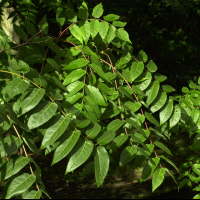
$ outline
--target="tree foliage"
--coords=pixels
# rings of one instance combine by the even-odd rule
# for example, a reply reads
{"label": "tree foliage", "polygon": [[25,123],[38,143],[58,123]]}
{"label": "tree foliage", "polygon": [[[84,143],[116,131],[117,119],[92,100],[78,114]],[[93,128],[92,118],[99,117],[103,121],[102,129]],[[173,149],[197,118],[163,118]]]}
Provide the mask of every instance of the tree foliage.
{"label": "tree foliage", "polygon": [[[0,46],[1,50],[0,83],[0,150],[1,154],[0,165],[0,175],[1,181],[7,181],[1,198],[10,198],[14,197],[40,199],[43,193],[49,195],[41,178],[41,169],[31,156],[32,152],[40,155],[43,149],[47,152],[54,151],[52,165],[67,157],[68,161],[66,168],[66,174],[83,167],[86,174],[94,171],[97,185],[102,185],[108,172],[113,153],[119,148],[123,148],[119,161],[119,166],[123,166],[134,159],[137,166],[141,164],[139,157],[143,156],[147,161],[142,173],[141,182],[145,181],[153,174],[152,185],[154,191],[162,184],[166,171],[176,181],[172,172],[161,164],[167,162],[179,172],[178,168],[173,162],[172,154],[167,144],[172,134],[179,134],[183,132],[188,132],[189,136],[195,135],[193,145],[189,148],[195,152],[181,167],[187,170],[180,174],[180,188],[187,184],[191,187],[191,181],[198,185],[193,190],[199,191],[199,133],[200,114],[199,110],[200,78],[197,84],[191,82],[188,87],[182,87],[183,94],[179,96],[172,95],[175,89],[169,85],[163,83],[168,77],[157,73],[158,68],[142,49],[137,56],[132,55],[133,50],[132,41],[124,28],[125,24],[117,14],[104,14],[103,4],[98,4],[91,10],[86,3],[81,1],[76,8],[69,2],[39,0],[39,5],[47,14],[39,18],[41,14],[37,12],[37,6],[30,1],[18,1],[19,7],[16,7],[15,1],[9,1],[14,10],[10,17],[14,16],[13,21],[20,19],[20,26],[15,25],[14,29],[21,40],[21,45],[17,46],[11,42],[2,28],[1,33]],[[18,56],[10,55],[10,47],[20,51]],[[14,154],[19,148],[23,148],[23,155]],[[59,31],[58,36],[53,35],[56,25]],[[160,149],[167,153],[168,157],[158,153]],[[14,131],[15,135],[8,135],[8,131]],[[48,10],[53,17],[49,18]],[[29,163],[29,171],[25,168]]]}

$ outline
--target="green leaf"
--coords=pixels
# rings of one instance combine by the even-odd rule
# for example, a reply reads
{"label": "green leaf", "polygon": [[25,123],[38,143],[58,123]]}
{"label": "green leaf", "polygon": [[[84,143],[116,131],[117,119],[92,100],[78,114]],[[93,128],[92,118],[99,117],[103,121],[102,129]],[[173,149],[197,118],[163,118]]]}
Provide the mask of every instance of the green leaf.
{"label": "green leaf", "polygon": [[91,20],[90,23],[90,32],[93,39],[94,39],[97,34],[98,34],[100,26],[100,24],[98,20]]}
{"label": "green leaf", "polygon": [[143,170],[141,180],[139,181],[143,182],[147,180],[153,173],[157,166],[160,161],[160,158],[158,157],[154,158],[152,158],[153,162],[152,163],[149,159],[145,166]]}
{"label": "green leaf", "polygon": [[128,163],[136,156],[137,152],[137,146],[129,146],[125,148],[122,152],[120,156],[120,158],[119,165],[122,166]]}
{"label": "green leaf", "polygon": [[82,93],[78,93],[66,99],[65,103],[67,107],[68,107],[73,104],[81,98],[83,97],[83,94]]}
{"label": "green leaf", "polygon": [[169,169],[165,168],[164,168],[167,173],[171,176],[177,185],[178,186],[177,182],[173,174]]}
{"label": "green leaf", "polygon": [[19,176],[12,181],[9,186],[7,190],[7,194],[5,198],[5,199],[9,199],[15,196],[19,195],[23,193],[32,186],[36,179],[35,175],[32,175],[25,173],[23,175]]}
{"label": "green leaf", "polygon": [[89,13],[88,12],[88,8],[87,4],[83,1],[81,6],[79,7],[78,14],[78,18],[84,20],[88,18]]}
{"label": "green leaf", "polygon": [[164,180],[165,170],[164,168],[158,168],[155,172],[153,176],[152,183],[152,191],[154,191],[161,185]]}
{"label": "green leaf", "polygon": [[133,103],[129,101],[125,102],[125,104],[123,106],[125,109],[130,110],[133,112],[134,112],[138,111],[141,107],[141,103],[138,102],[134,103]]}
{"label": "green leaf", "polygon": [[163,107],[167,100],[167,96],[166,92],[159,92],[159,93],[156,98],[153,102],[151,108],[150,109],[152,113],[153,111],[153,113],[157,111]]}
{"label": "green leaf", "polygon": [[193,199],[200,199],[200,194],[198,194],[194,196]]}
{"label": "green leaf", "polygon": [[123,94],[128,97],[128,98],[133,99],[132,94],[129,93],[129,92],[125,87],[119,86],[118,91],[119,89],[119,92]]}
{"label": "green leaf", "polygon": [[25,143],[29,148],[31,151],[39,155],[41,155],[41,154],[38,149],[34,141],[29,137],[28,132],[27,132],[25,133],[24,133],[22,137]]}
{"label": "green leaf", "polygon": [[35,36],[37,33],[36,28],[33,23],[30,22],[29,19],[25,18],[25,22],[23,23],[25,23],[25,27],[28,32],[31,36]]}
{"label": "green leaf", "polygon": [[30,68],[28,64],[21,60],[20,59],[17,63],[17,61],[14,57],[13,59],[8,61],[9,62],[9,66],[14,70],[20,73],[28,73],[30,70]]}
{"label": "green leaf", "polygon": [[63,24],[64,25],[66,18],[66,10],[62,9],[64,8],[58,7],[56,13],[56,20],[57,22],[60,27],[61,30],[62,28]]}
{"label": "green leaf", "polygon": [[96,124],[92,124],[88,126],[86,132],[85,133],[89,139],[93,139],[99,134],[101,130],[101,126],[99,124],[95,123]]}
{"label": "green leaf", "polygon": [[139,60],[145,63],[148,59],[148,57],[146,53],[142,50],[141,50],[138,55]]}
{"label": "green leaf", "polygon": [[149,113],[145,111],[145,117],[152,123],[159,127],[160,126],[158,121]]}
{"label": "green leaf", "polygon": [[179,189],[182,189],[180,188],[184,187],[185,184],[188,183],[189,179],[183,179],[179,185]]}
{"label": "green leaf", "polygon": [[21,27],[16,25],[17,24],[13,24],[13,27],[16,33],[20,38],[21,40],[26,41],[29,39],[26,33]]}
{"label": "green leaf", "polygon": [[179,170],[173,162],[164,156],[162,155],[161,154],[160,158],[164,159],[164,160],[174,167],[177,171],[179,173],[180,173]]}
{"label": "green leaf", "polygon": [[66,130],[70,122],[70,118],[66,117],[60,115],[59,118],[52,122],[52,123],[51,127],[46,130],[41,146],[41,149],[43,149],[50,145],[54,144],[54,143]]}
{"label": "green leaf", "polygon": [[70,97],[77,93],[78,92],[82,89],[83,89],[83,88],[85,85],[83,82],[77,81],[75,82],[74,82],[67,86],[66,88],[69,93],[69,94],[66,95],[65,98]]}
{"label": "green leaf", "polygon": [[155,81],[150,88],[146,93],[147,97],[147,101],[146,102],[148,106],[155,100],[158,94],[160,87],[160,82],[159,81]]}
{"label": "green leaf", "polygon": [[127,23],[125,22],[118,21],[114,21],[112,24],[113,26],[118,27],[122,27],[126,26]]}
{"label": "green leaf", "polygon": [[17,95],[22,93],[29,87],[30,83],[28,80],[20,78],[21,77],[16,77],[18,78],[14,78],[12,81],[8,82],[8,83],[4,89],[3,88],[2,94],[4,94],[6,98],[12,98]]}
{"label": "green leaf", "polygon": [[110,26],[109,29],[107,37],[107,40],[108,44],[115,38],[117,33],[117,30],[114,26]]}
{"label": "green leaf", "polygon": [[162,87],[163,91],[169,93],[177,90],[174,89],[174,88],[169,85],[162,85]]}
{"label": "green leaf", "polygon": [[48,58],[47,60],[46,58],[47,63],[53,67],[56,71],[60,72],[60,70],[59,66],[55,60],[53,59]]}
{"label": "green leaf", "polygon": [[117,119],[115,120],[114,120],[108,124],[107,129],[107,131],[114,131],[114,132],[118,130],[123,124],[124,126],[125,121],[122,121],[118,119]]}
{"label": "green leaf", "polygon": [[88,105],[83,105],[84,110],[83,113],[87,119],[88,118],[92,123],[97,123],[98,121],[97,117],[92,107]]}
{"label": "green leaf", "polygon": [[157,72],[154,76],[157,81],[162,82],[166,80],[167,78],[167,77],[162,75],[158,73]]}
{"label": "green leaf", "polygon": [[10,136],[5,137],[3,141],[1,139],[0,143],[0,147],[1,157],[4,157],[10,155],[16,151],[17,151],[17,150],[21,145],[23,142],[22,140],[15,136],[12,135]]}
{"label": "green leaf", "polygon": [[96,152],[95,159],[94,157],[95,167],[95,175],[97,186],[98,187],[103,184],[105,178],[107,174],[109,169],[109,165],[110,161],[109,156],[105,148],[106,147],[100,146],[98,146]]}
{"label": "green leaf", "polygon": [[165,106],[164,106],[159,114],[160,120],[160,125],[164,124],[170,117],[173,111],[173,100],[169,99]]}
{"label": "green leaf", "polygon": [[94,18],[100,18],[103,14],[104,11],[102,3],[101,3],[97,5],[96,5],[93,10],[92,15]]}
{"label": "green leaf", "polygon": [[158,68],[157,67],[155,63],[151,60],[150,60],[147,65],[147,67],[148,71],[154,73],[152,72],[156,72]]}
{"label": "green leaf", "polygon": [[122,40],[128,42],[132,44],[129,38],[129,34],[123,29],[125,28],[119,28],[117,31],[117,36]]}
{"label": "green leaf", "polygon": [[[0,104],[0,125],[2,123],[2,120],[8,123],[8,124],[10,124],[9,118],[8,120],[7,113],[5,112],[5,108],[4,105]],[[2,120],[1,119],[2,119]]]}
{"label": "green leaf", "polygon": [[87,21],[80,21],[79,24],[81,32],[83,39],[83,41],[84,39],[86,46],[90,37],[90,23]]}
{"label": "green leaf", "polygon": [[172,156],[172,153],[171,152],[164,144],[157,141],[155,141],[154,144],[158,147],[165,151],[167,153]]}
{"label": "green leaf", "polygon": [[107,104],[104,98],[100,92],[99,89],[93,86],[88,85],[88,86],[85,87],[85,90],[88,96],[95,101],[98,105],[103,106],[107,106]]}
{"label": "green leaf", "polygon": [[45,90],[43,89],[38,89],[34,88],[29,96],[20,103],[21,113],[21,114],[25,114],[27,112],[31,110],[36,106],[38,105],[38,104],[44,96],[45,94]]}
{"label": "green leaf", "polygon": [[76,39],[80,41],[83,46],[83,39],[80,28],[75,24],[74,25],[69,28],[69,29],[71,33]]}
{"label": "green leaf", "polygon": [[40,199],[42,197],[42,193],[39,189],[39,191],[32,190],[32,191],[25,195],[23,199]]}
{"label": "green leaf", "polygon": [[100,90],[103,90],[101,91],[108,95],[114,95],[116,92],[117,94],[117,92],[106,85],[106,84],[99,82],[98,84],[98,88],[100,88]]}
{"label": "green leaf", "polygon": [[144,63],[142,62],[136,62],[136,61],[132,63],[131,68],[131,73],[130,77],[131,81],[132,82],[141,75],[144,69]]}
{"label": "green leaf", "polygon": [[120,17],[120,16],[113,14],[108,14],[108,15],[103,17],[104,19],[104,20],[112,22],[113,21],[115,21],[119,19]]}
{"label": "green leaf", "polygon": [[147,137],[145,133],[142,129],[136,122],[131,119],[128,119],[125,121],[134,127],[145,137]]}
{"label": "green leaf", "polygon": [[[135,134],[131,134],[131,137],[133,141],[142,145],[145,150],[149,153],[148,150],[149,152],[149,150],[145,144],[143,143],[141,139],[144,138],[144,139],[146,138],[142,136],[142,138],[136,137],[141,134],[135,133]],[[140,150],[141,150],[141,149],[140,148]]]}
{"label": "green leaf", "polygon": [[41,30],[43,31],[41,32],[47,34],[48,32],[49,25],[48,24],[46,14],[39,23],[38,27],[40,31]]}
{"label": "green leaf", "polygon": [[76,69],[78,70],[74,70],[68,75],[67,75],[63,83],[64,86],[65,84],[65,86],[70,84],[71,83],[72,83],[78,80],[86,74],[86,71],[81,69]]}
{"label": "green leaf", "polygon": [[200,191],[200,185],[199,185],[192,190],[194,191]]}
{"label": "green leaf", "polygon": [[66,8],[66,14],[69,22],[73,23],[77,21],[77,16],[72,7],[65,4]]}
{"label": "green leaf", "polygon": [[109,25],[108,22],[100,22],[100,24],[99,33],[102,39],[104,40],[106,37],[109,29]]}
{"label": "green leaf", "polygon": [[96,102],[93,101],[89,96],[85,96],[83,99],[85,103],[85,105],[89,105],[93,110],[93,114],[96,115],[97,119],[100,119],[101,117],[101,112],[98,105],[97,106]]}
{"label": "green leaf", "polygon": [[170,129],[176,125],[179,121],[181,118],[181,111],[179,106],[177,105],[175,105],[173,112],[170,118],[169,123]]}
{"label": "green leaf", "polygon": [[83,170],[81,175],[84,176],[85,176],[91,173],[95,170],[94,163],[94,161],[89,161],[91,162],[87,163]]}
{"label": "green leaf", "polygon": [[47,101],[45,101],[45,102],[37,106],[33,111],[34,114],[31,115],[28,121],[28,125],[29,129],[33,129],[38,127],[45,123],[50,119],[52,118],[56,111],[58,107],[59,106],[55,103]]}
{"label": "green leaf", "polygon": [[62,143],[56,150],[54,154],[53,161],[52,160],[52,165],[58,162],[68,155],[74,147],[78,140],[81,134],[82,133],[78,130],[74,130],[76,131],[70,131],[67,133],[69,136],[69,138]]}
{"label": "green leaf", "polygon": [[110,150],[109,152],[112,153],[117,150],[120,146],[126,142],[128,138],[128,135],[120,135],[115,138],[114,139],[110,144],[109,146]]}
{"label": "green leaf", "polygon": [[72,70],[81,68],[87,66],[89,63],[89,61],[84,59],[85,58],[80,58],[71,62],[65,67],[64,66],[63,70]]}
{"label": "green leaf", "polygon": [[[152,82],[152,76],[150,72],[144,72],[133,82],[136,82],[136,86],[142,91],[144,91],[147,87],[148,89],[148,87]],[[142,81],[141,79],[142,77]],[[137,83],[138,82],[140,83]]]}
{"label": "green leaf", "polygon": [[[119,69],[124,68],[124,65],[128,63],[129,63],[129,62],[131,59],[131,55],[128,51],[127,53],[124,53],[121,57],[116,64],[116,68]],[[128,69],[129,73],[130,75],[130,72]],[[123,70],[123,74],[124,76],[124,72]],[[130,79],[129,77],[128,81]]]}
{"label": "green leaf", "polygon": [[98,75],[105,80],[110,83],[111,83],[111,82],[107,76],[104,72],[99,66],[94,63],[93,63],[89,65],[93,70],[95,70]]}
{"label": "green leaf", "polygon": [[93,150],[94,145],[91,141],[87,140],[88,141],[84,141],[79,148],[76,149],[76,147],[75,147],[76,151],[75,152],[70,158],[67,166],[66,173],[66,174],[74,170],[80,166],[88,159],[91,154]]}
{"label": "green leaf", "polygon": [[22,169],[29,163],[30,159],[22,156],[18,157],[17,155],[15,158],[11,160],[5,165],[1,168],[0,177],[0,181],[2,182],[7,179],[16,174]]}
{"label": "green leaf", "polygon": [[105,131],[101,133],[96,137],[96,139],[97,143],[101,145],[105,145],[109,143],[115,138],[116,134],[114,131]]}

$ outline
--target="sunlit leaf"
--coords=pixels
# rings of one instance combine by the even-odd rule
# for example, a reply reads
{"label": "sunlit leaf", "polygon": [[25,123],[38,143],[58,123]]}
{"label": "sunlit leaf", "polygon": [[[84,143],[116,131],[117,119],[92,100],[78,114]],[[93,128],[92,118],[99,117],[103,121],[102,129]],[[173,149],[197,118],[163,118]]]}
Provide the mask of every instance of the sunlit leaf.
{"label": "sunlit leaf", "polygon": [[164,168],[158,168],[155,172],[153,176],[152,183],[152,191],[154,191],[161,185],[164,180],[165,170]]}

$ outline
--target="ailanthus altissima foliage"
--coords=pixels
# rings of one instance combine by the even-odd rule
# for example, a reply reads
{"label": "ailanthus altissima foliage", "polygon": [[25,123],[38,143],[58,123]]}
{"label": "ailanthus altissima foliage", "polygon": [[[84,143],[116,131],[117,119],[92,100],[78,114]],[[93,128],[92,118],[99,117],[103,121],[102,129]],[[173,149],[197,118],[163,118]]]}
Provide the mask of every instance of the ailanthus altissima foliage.
{"label": "ailanthus altissima foliage", "polygon": [[[21,45],[17,46],[10,41],[2,28],[1,33],[0,45],[1,50],[0,57],[0,150],[1,154],[0,165],[0,181],[7,181],[2,197],[7,199],[14,197],[40,199],[43,193],[49,196],[41,177],[42,172],[39,166],[28,153],[29,152],[41,155],[41,150],[45,150],[45,155],[53,151],[54,155],[52,165],[67,157],[68,161],[66,168],[66,174],[83,166],[85,175],[94,171],[97,185],[102,185],[108,172],[112,155],[119,147],[123,147],[119,161],[119,166],[123,166],[133,160],[138,167],[146,158],[146,164],[143,170],[141,182],[145,181],[153,174],[152,185],[153,191],[162,184],[166,171],[177,182],[172,172],[160,164],[161,160],[170,164],[179,172],[178,167],[167,157],[157,153],[157,149],[161,149],[172,157],[171,150],[166,146],[171,135],[186,132],[191,136],[196,134],[193,144],[190,148],[195,152],[183,166],[187,170],[179,176],[184,178],[178,188],[182,188],[185,184],[191,185],[191,181],[198,185],[194,190],[199,191],[200,162],[198,156],[200,149],[199,133],[200,115],[199,109],[200,95],[200,78],[198,84],[190,83],[189,88],[183,87],[183,96],[175,96],[171,95],[175,89],[163,83],[167,77],[156,72],[158,68],[154,62],[150,60],[144,51],[140,51],[137,57],[132,55],[133,49],[129,36],[124,27],[126,23],[120,21],[120,16],[114,14],[104,15],[103,4],[98,4],[90,14],[87,3],[83,2],[78,6],[78,12],[75,11],[72,4],[59,1],[49,1],[41,0],[39,4],[48,10],[53,10],[55,14],[55,21],[50,21],[45,14],[37,25],[37,13],[35,5],[28,1],[19,1],[20,9],[16,11],[16,6],[10,0],[9,4],[15,8],[10,17],[14,16],[13,21],[20,19],[20,26],[14,25],[15,31],[21,40]],[[48,34],[54,22],[60,29],[59,35],[55,36]],[[20,52],[18,56],[10,55],[10,48],[14,48]],[[18,174],[27,165],[31,166],[29,172]],[[21,147],[23,154],[18,156],[14,153]],[[15,131],[14,135],[8,135],[9,131]],[[40,150],[36,144],[40,143]],[[22,11],[27,11],[23,16]]]}

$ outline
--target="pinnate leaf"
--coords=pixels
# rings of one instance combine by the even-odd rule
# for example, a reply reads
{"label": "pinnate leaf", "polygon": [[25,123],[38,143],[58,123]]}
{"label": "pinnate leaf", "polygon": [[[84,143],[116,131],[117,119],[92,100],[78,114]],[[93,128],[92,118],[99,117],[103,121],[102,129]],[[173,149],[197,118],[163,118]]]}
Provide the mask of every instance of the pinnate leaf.
{"label": "pinnate leaf", "polygon": [[131,69],[131,73],[130,78],[132,82],[141,75],[144,69],[144,63],[142,62],[136,62],[136,61],[132,63]]}
{"label": "pinnate leaf", "polygon": [[96,152],[95,159],[94,157],[95,163],[95,176],[98,188],[102,184],[108,172],[109,166],[110,161],[109,156],[105,148],[105,147],[102,146],[98,146]]}
{"label": "pinnate leaf", "polygon": [[99,124],[95,123],[96,124],[92,124],[88,126],[86,132],[85,133],[89,139],[93,139],[99,134],[101,130],[101,126]]}
{"label": "pinnate leaf", "polygon": [[104,17],[104,20],[108,21],[112,21],[110,22],[118,20],[120,17],[120,16],[113,14],[108,14],[108,15]]}
{"label": "pinnate leaf", "polygon": [[33,129],[38,127],[47,122],[48,120],[52,118],[56,111],[58,106],[57,105],[57,104],[52,102],[46,101],[45,102],[39,105],[33,110],[34,114],[31,115],[28,121],[28,125],[29,129]]}
{"label": "pinnate leaf", "polygon": [[126,42],[132,43],[131,42],[129,38],[129,34],[123,29],[125,28],[119,28],[117,31],[117,36],[122,40]]}
{"label": "pinnate leaf", "polygon": [[102,15],[104,11],[102,3],[98,4],[98,5],[94,7],[92,14],[93,17],[96,18],[100,18]]}
{"label": "pinnate leaf", "polygon": [[39,189],[39,191],[32,190],[32,191],[25,195],[24,198],[25,199],[40,199],[42,197],[42,193]]}
{"label": "pinnate leaf", "polygon": [[72,70],[81,68],[87,66],[89,63],[89,61],[83,58],[80,58],[71,62],[65,67],[64,66],[63,70]]}
{"label": "pinnate leaf", "polygon": [[78,14],[78,18],[82,19],[83,20],[87,19],[89,14],[88,12],[88,8],[87,4],[83,1],[81,6],[79,7]]}
{"label": "pinnate leaf", "polygon": [[25,173],[24,174],[15,178],[10,184],[7,190],[7,194],[5,198],[5,199],[9,199],[13,197],[23,193],[32,186],[36,179],[35,175],[32,175]]}
{"label": "pinnate leaf", "polygon": [[115,38],[117,33],[117,30],[114,26],[110,26],[109,29],[107,37],[107,40],[108,44]]}
{"label": "pinnate leaf", "polygon": [[119,165],[122,166],[128,163],[129,162],[136,156],[137,152],[137,147],[135,146],[129,146],[125,148],[122,152],[120,156],[120,160]]}
{"label": "pinnate leaf", "polygon": [[5,96],[7,98],[12,98],[17,95],[22,93],[29,87],[30,83],[28,80],[20,78],[21,77],[16,77],[18,78],[15,78],[7,84],[5,88],[4,88],[2,92]]}
{"label": "pinnate leaf", "polygon": [[45,15],[39,23],[38,27],[40,31],[41,30],[44,30],[42,32],[46,34],[48,33],[48,28],[49,28],[46,15]]}
{"label": "pinnate leaf", "polygon": [[159,81],[155,81],[150,88],[146,93],[147,97],[147,102],[146,102],[148,106],[154,101],[158,94],[160,88],[160,84]]}
{"label": "pinnate leaf", "polygon": [[160,118],[160,125],[164,124],[170,117],[173,111],[173,100],[169,99],[165,106],[164,106],[159,114]]}
{"label": "pinnate leaf", "polygon": [[73,149],[79,138],[81,134],[82,133],[78,130],[74,130],[76,131],[70,131],[67,133],[69,137],[67,140],[66,140],[61,144],[60,145],[56,150],[54,154],[52,165],[58,162],[68,155],[69,152]]}
{"label": "pinnate leaf", "polygon": [[21,110],[21,114],[25,114],[27,112],[31,110],[36,106],[37,106],[39,102],[40,102],[43,97],[45,93],[45,90],[43,89],[38,89],[34,88],[29,96],[20,103]]}
{"label": "pinnate leaf", "polygon": [[76,151],[75,152],[70,158],[67,166],[66,173],[66,174],[74,170],[84,163],[89,157],[91,154],[93,150],[94,145],[91,141],[87,140],[88,141],[81,142],[81,145],[77,147],[75,147]]}
{"label": "pinnate leaf", "polygon": [[100,28],[99,33],[103,40],[105,39],[109,29],[109,25],[108,22],[100,22]]}
{"label": "pinnate leaf", "polygon": [[161,185],[164,180],[165,170],[164,168],[158,168],[155,172],[153,176],[152,183],[152,188],[153,186],[152,191],[154,191]]}
{"label": "pinnate leaf", "polygon": [[11,160],[5,165],[4,166],[1,170],[0,175],[0,181],[2,182],[7,179],[16,174],[22,169],[29,163],[30,159],[22,156],[18,156],[20,157],[16,157]]}
{"label": "pinnate leaf", "polygon": [[58,117],[53,123],[52,121],[52,126],[46,130],[41,146],[41,149],[43,149],[50,145],[54,144],[54,143],[66,130],[70,122],[70,118],[62,116]]}
{"label": "pinnate leaf", "polygon": [[90,32],[93,39],[94,39],[97,34],[98,34],[99,30],[100,24],[98,20],[91,20],[90,23]]}
{"label": "pinnate leaf", "polygon": [[70,31],[73,36],[81,42],[82,45],[83,43],[83,39],[80,28],[75,24],[69,28]]}

